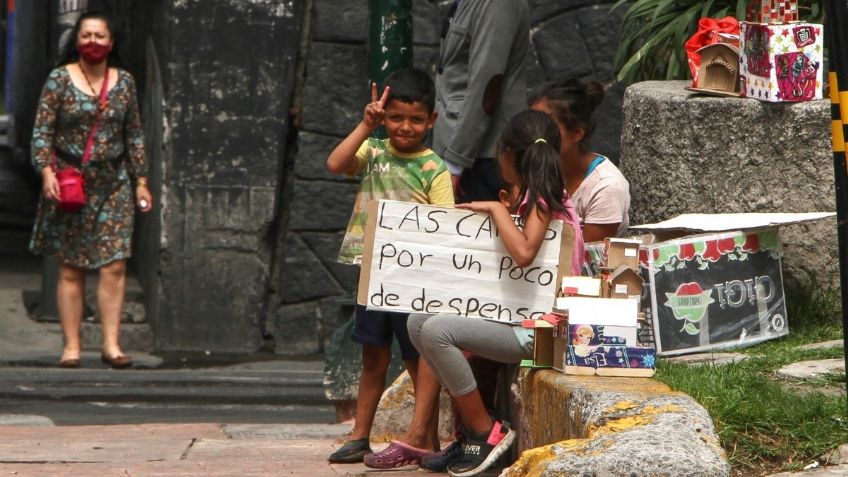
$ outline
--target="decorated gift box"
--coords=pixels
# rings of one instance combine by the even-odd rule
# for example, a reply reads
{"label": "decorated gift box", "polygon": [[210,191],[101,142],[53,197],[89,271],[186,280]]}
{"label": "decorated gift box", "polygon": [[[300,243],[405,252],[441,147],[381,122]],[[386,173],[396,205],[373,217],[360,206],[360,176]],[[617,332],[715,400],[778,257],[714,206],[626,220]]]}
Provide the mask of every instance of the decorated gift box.
{"label": "decorated gift box", "polygon": [[622,368],[654,370],[656,360],[656,351],[652,348],[610,344],[594,346],[578,345],[569,345],[567,355],[567,366],[574,367],[594,368],[596,374],[605,374],[596,372],[600,368]]}
{"label": "decorated gift box", "polygon": [[822,98],[823,62],[823,26],[819,24],[803,23],[775,24],[765,24],[741,22],[740,71],[740,95],[771,102],[790,102],[805,101]]}
{"label": "decorated gift box", "polygon": [[639,301],[636,297],[622,298],[578,297],[557,297],[555,308],[563,310],[568,314],[567,324],[558,323],[553,334],[554,350],[554,358],[553,367],[567,374],[642,377],[652,376],[654,372],[653,362],[656,350],[637,346],[637,310]]}
{"label": "decorated gift box", "polygon": [[795,22],[799,20],[798,11],[797,0],[749,0],[746,12],[746,21],[754,23],[777,24],[782,23]]}

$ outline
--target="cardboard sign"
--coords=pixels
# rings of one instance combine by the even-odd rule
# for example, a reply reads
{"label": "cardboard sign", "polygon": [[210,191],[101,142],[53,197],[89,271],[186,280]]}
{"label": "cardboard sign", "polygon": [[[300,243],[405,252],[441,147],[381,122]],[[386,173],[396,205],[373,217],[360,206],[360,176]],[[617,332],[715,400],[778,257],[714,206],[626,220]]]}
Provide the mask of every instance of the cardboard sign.
{"label": "cardboard sign", "polygon": [[533,263],[525,268],[518,267],[507,251],[490,216],[467,210],[393,201],[369,202],[364,253],[357,301],[371,309],[434,314],[443,313],[517,323],[529,318],[537,318],[551,310],[563,273],[570,272],[574,230],[558,220],[551,221],[544,241]]}

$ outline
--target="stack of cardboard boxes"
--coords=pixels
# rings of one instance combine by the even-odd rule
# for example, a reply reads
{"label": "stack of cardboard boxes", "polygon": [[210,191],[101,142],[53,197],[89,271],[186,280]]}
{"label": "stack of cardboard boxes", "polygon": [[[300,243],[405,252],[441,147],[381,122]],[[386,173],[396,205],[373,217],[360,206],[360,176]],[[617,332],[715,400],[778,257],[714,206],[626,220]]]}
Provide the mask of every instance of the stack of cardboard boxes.
{"label": "stack of cardboard boxes", "polygon": [[550,366],[567,374],[618,376],[652,376],[655,371],[656,352],[652,346],[639,346],[638,336],[640,309],[643,281],[638,271],[640,240],[608,239],[605,243],[605,260],[600,274],[594,277],[563,277],[561,295],[557,298],[554,312],[545,316],[542,320],[528,320],[525,326],[534,328],[536,333],[534,360],[535,366]]}

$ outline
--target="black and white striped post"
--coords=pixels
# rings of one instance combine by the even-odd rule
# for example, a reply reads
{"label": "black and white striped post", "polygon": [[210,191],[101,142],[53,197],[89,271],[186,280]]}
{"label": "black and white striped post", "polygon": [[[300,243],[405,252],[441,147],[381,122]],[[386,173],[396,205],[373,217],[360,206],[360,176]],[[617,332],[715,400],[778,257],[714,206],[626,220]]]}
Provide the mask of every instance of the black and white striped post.
{"label": "black and white striped post", "polygon": [[[826,27],[830,33],[829,56],[830,70],[829,74],[832,120],[834,169],[835,179],[841,293],[844,351],[846,371],[848,373],[848,248],[848,193],[848,169],[846,169],[846,149],[845,140],[848,136],[848,0],[824,0]],[[846,392],[848,392],[848,381],[846,381]]]}

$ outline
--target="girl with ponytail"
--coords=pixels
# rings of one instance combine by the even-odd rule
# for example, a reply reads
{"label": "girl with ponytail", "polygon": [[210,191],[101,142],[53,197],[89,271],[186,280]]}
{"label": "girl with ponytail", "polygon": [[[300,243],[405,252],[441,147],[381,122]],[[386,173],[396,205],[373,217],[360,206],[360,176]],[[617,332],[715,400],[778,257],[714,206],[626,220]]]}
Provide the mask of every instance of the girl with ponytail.
{"label": "girl with ponytail", "polygon": [[[518,363],[533,356],[533,331],[512,323],[473,318],[460,318],[452,314],[411,314],[407,321],[410,339],[421,354],[418,385],[422,387],[422,379],[437,379],[449,392],[464,426],[464,439],[438,455],[444,462],[455,448],[458,457],[446,467],[452,477],[466,477],[476,475],[492,466],[500,455],[507,451],[514,441],[515,433],[506,422],[493,419],[486,410],[475,378],[464,352],[501,363]],[[546,113],[526,110],[512,118],[501,135],[498,150],[500,172],[509,189],[501,196],[504,202],[492,201],[458,204],[457,207],[490,214],[509,253],[518,266],[524,267],[532,263],[540,249],[550,220],[561,219],[576,230],[572,273],[579,274],[583,255],[582,237],[576,214],[563,186],[559,154],[560,140],[558,127]],[[408,455],[415,454],[423,466],[430,457],[425,449],[416,449],[404,443],[393,443],[400,454]],[[431,406],[417,402],[412,425],[417,417],[421,423],[429,423]],[[523,228],[517,227],[510,216],[513,210],[522,218]]]}
{"label": "girl with ponytail", "polygon": [[[533,262],[540,248],[550,220],[558,219],[575,228],[575,243],[573,248],[572,275],[580,275],[583,253],[583,237],[576,212],[563,185],[559,153],[561,141],[558,127],[549,115],[541,112],[528,110],[514,116],[501,135],[498,146],[498,160],[502,178],[511,190],[507,196],[507,206],[500,202],[474,202],[456,205],[456,207],[490,214],[509,253],[519,266],[524,267]],[[512,222],[511,211],[516,211],[525,227],[521,230]]]}

